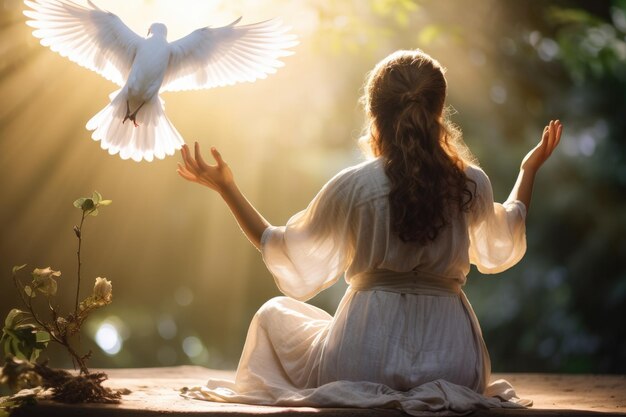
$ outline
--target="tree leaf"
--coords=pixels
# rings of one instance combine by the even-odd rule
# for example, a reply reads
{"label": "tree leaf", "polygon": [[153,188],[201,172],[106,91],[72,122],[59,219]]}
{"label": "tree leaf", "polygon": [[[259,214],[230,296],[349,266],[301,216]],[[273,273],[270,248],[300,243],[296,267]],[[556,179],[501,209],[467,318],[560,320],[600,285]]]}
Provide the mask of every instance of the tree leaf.
{"label": "tree leaf", "polygon": [[26,360],[28,360],[22,350],[20,340],[17,338],[13,338],[12,337],[11,342],[10,350],[13,355],[19,359]]}
{"label": "tree leaf", "polygon": [[102,200],[99,202],[99,206],[107,206],[111,204],[112,202],[112,200]]}
{"label": "tree leaf", "polygon": [[15,328],[19,321],[17,320],[20,315],[29,314],[21,310],[15,308],[11,310],[10,311],[5,319],[5,329],[10,329],[8,330]]}
{"label": "tree leaf", "polygon": [[83,211],[87,211],[91,210],[95,208],[95,204],[93,200],[89,198],[85,198],[83,202],[81,206],[81,207]]}
{"label": "tree leaf", "polygon": [[18,266],[14,266],[12,269],[12,274],[14,275],[20,270],[27,266],[27,264],[25,264]]}
{"label": "tree leaf", "polygon": [[9,337],[5,334],[3,337],[2,342],[3,340],[3,356],[6,357],[10,356],[11,354],[11,338]]}
{"label": "tree leaf", "polygon": [[86,199],[87,198],[80,198],[76,200],[75,200],[73,204],[76,208],[78,208],[82,209],[82,206]]}
{"label": "tree leaf", "polygon": [[93,201],[95,205],[98,205],[102,199],[102,195],[99,192],[95,191],[94,192],[92,198]]}
{"label": "tree leaf", "polygon": [[24,291],[28,297],[33,298],[35,298],[36,294],[30,286],[26,285],[24,288]]}
{"label": "tree leaf", "polygon": [[49,333],[45,331],[41,330],[35,332],[35,339],[37,343],[46,343],[50,341],[51,337]]}
{"label": "tree leaf", "polygon": [[32,362],[36,360],[43,349],[45,349],[50,339],[50,335],[46,332],[38,329],[34,324],[23,324],[12,330],[4,329],[4,334],[3,338],[7,338],[3,345],[5,352],[3,354],[15,356],[16,358]]}
{"label": "tree leaf", "polygon": [[94,210],[89,211],[89,213],[88,214],[92,216],[97,216],[98,214],[98,209],[96,208],[92,209]]}

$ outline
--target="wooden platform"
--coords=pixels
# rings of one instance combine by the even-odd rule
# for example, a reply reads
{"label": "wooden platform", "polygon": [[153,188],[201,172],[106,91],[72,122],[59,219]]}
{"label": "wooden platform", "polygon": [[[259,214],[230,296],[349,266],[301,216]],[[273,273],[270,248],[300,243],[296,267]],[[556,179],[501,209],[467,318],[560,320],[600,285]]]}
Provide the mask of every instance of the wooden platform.
{"label": "wooden platform", "polygon": [[[26,407],[16,412],[14,416],[61,416],[65,417],[82,416],[144,417],[169,416],[235,416],[239,415],[290,416],[342,417],[405,416],[401,412],[392,410],[292,408],[225,404],[185,399],[179,395],[179,389],[185,386],[201,385],[209,378],[232,378],[235,373],[190,366],[167,368],[133,369],[117,369],[105,370],[111,379],[105,384],[113,388],[128,388],[133,392],[124,397],[121,405],[64,405],[45,401],[35,406]],[[626,416],[626,376],[565,375],[545,374],[494,374],[492,379],[505,378],[514,385],[520,397],[532,399],[534,403],[532,408],[522,410],[514,409],[494,409],[477,411],[471,416],[557,416],[610,415]]]}

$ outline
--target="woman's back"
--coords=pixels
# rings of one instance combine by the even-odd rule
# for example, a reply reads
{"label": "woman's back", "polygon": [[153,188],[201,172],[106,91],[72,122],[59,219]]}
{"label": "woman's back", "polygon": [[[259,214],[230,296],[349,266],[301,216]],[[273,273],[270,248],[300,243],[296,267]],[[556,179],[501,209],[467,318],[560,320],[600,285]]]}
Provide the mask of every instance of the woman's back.
{"label": "woman's back", "polygon": [[[354,201],[350,201],[353,218],[353,226],[356,231],[354,257],[347,273],[348,277],[367,270],[382,269],[402,272],[418,269],[455,279],[463,284],[470,267],[470,246],[475,257],[471,260],[482,269],[484,263],[493,266],[498,263],[505,268],[521,259],[525,250],[525,240],[524,229],[525,207],[519,202],[494,203],[490,183],[485,173],[479,167],[469,166],[464,170],[469,180],[476,184],[475,199],[468,212],[458,211],[448,219],[450,224],[441,230],[435,240],[422,244],[404,241],[393,231],[389,203],[389,181],[384,173],[382,157],[349,169],[356,189]],[[483,227],[487,221],[490,225],[488,230]]]}
{"label": "woman's back", "polygon": [[343,174],[348,177],[345,186],[354,188],[353,200],[348,201],[354,237],[354,257],[347,271],[348,278],[361,272],[376,269],[383,269],[402,272],[418,269],[457,279],[462,283],[469,268],[468,248],[469,242],[465,213],[459,213],[450,219],[450,225],[442,229],[435,240],[424,244],[403,241],[393,229],[389,199],[390,183],[384,171],[383,158],[378,158],[352,168]]}
{"label": "woman's back", "polygon": [[390,204],[388,199],[390,184],[384,170],[382,158],[377,158],[343,170],[328,182],[305,210],[294,215],[284,227],[270,228],[264,233],[262,250],[269,270],[281,278],[276,281],[283,292],[297,299],[308,299],[340,278],[344,271],[347,282],[360,273],[376,270],[403,272],[415,270],[437,275],[464,285],[471,261],[483,272],[492,273],[506,269],[520,260],[525,251],[525,207],[520,201],[508,201],[503,204],[494,202],[490,181],[479,167],[469,166],[465,169],[468,180],[476,184],[474,200],[468,212],[460,212],[450,217],[448,226],[442,229],[435,240],[422,244],[403,241],[392,228]]}

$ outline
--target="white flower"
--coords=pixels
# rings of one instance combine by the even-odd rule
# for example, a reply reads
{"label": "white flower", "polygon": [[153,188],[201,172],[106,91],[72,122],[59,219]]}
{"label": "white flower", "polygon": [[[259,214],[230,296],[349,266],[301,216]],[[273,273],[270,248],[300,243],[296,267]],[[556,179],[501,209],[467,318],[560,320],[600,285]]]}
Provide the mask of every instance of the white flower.
{"label": "white flower", "polygon": [[[49,296],[56,294],[57,290],[57,283],[55,279],[61,276],[61,272],[52,270],[49,266],[45,268],[37,268],[33,270],[32,274],[33,280],[32,285],[32,289],[35,289]],[[27,286],[25,290],[28,295],[34,297],[31,288]]]}
{"label": "white flower", "polygon": [[32,273],[33,277],[36,278],[43,279],[51,277],[51,276],[58,277],[61,275],[61,272],[52,270],[50,266],[45,268],[35,268]]}
{"label": "white flower", "polygon": [[98,301],[103,301],[106,303],[110,303],[112,298],[112,285],[110,281],[105,278],[97,277],[95,283],[93,293],[94,299]]}

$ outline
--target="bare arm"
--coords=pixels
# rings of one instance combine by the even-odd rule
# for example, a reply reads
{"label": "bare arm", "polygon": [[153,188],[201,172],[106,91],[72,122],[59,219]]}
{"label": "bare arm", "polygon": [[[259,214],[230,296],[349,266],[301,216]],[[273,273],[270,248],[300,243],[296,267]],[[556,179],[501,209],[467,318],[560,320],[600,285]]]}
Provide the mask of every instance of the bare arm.
{"label": "bare arm", "polygon": [[218,192],[225,201],[243,232],[254,246],[260,250],[261,237],[265,229],[271,225],[254,207],[246,198],[236,185],[232,172],[215,147],[210,149],[217,165],[210,165],[205,162],[201,154],[199,144],[195,141],[195,158],[185,144],[181,150],[184,166],[179,163],[177,171],[182,178],[198,183]]}
{"label": "bare arm", "polygon": [[523,202],[528,212],[532,195],[532,190],[536,174],[539,169],[552,153],[559,143],[563,127],[560,121],[556,120],[549,123],[544,129],[541,140],[538,145],[529,152],[522,161],[518,177],[509,197],[509,200],[519,200]]}

